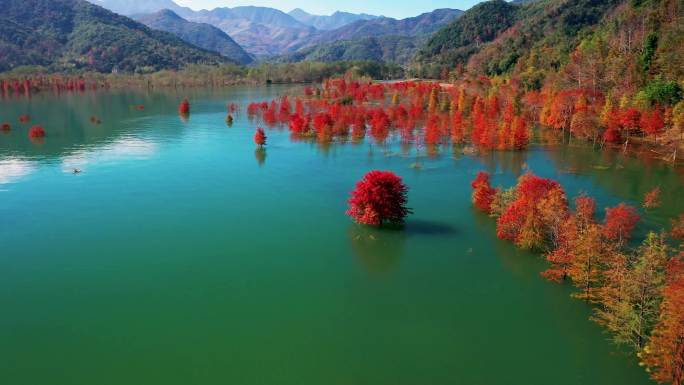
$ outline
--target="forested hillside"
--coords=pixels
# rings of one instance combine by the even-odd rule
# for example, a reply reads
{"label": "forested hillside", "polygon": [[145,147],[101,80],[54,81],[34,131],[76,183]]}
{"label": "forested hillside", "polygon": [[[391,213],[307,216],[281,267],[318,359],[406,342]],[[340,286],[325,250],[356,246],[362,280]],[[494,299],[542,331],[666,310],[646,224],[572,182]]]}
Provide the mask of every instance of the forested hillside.
{"label": "forested hillside", "polygon": [[25,65],[39,65],[47,67],[54,71],[91,70],[106,72],[117,70],[128,72],[150,72],[162,69],[176,69],[190,63],[215,64],[230,62],[218,54],[200,49],[185,42],[170,33],[153,30],[138,22],[82,0],[0,0],[0,72]]}

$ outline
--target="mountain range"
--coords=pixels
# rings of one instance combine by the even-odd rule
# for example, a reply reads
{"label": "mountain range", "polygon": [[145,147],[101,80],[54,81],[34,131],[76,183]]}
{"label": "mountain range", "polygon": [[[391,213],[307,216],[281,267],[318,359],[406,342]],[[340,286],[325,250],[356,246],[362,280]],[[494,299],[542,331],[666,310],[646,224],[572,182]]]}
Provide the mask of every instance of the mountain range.
{"label": "mountain range", "polygon": [[182,18],[170,9],[164,9],[155,13],[133,16],[133,18],[151,28],[172,33],[187,42],[207,50],[216,52],[241,64],[248,64],[253,62],[253,58],[237,43],[233,39],[220,29],[210,24],[191,22]]}
{"label": "mountain range", "polygon": [[[463,11],[451,9],[440,9],[414,17],[398,20],[393,18],[363,14],[356,14],[338,11],[329,16],[313,15],[301,9],[295,9],[287,13],[272,8],[251,6],[227,7],[195,11],[189,8],[179,6],[171,0],[153,0],[142,2],[130,0],[91,0],[98,4],[125,15],[131,15],[139,20],[148,20],[156,18],[140,14],[155,13],[163,9],[169,9],[187,21],[212,25],[222,30],[250,54],[262,59],[277,57],[279,61],[314,60],[339,60],[343,58],[357,59],[364,58],[405,63],[426,39],[428,35],[446,25],[460,15]],[[204,37],[191,37],[186,33],[180,37],[194,43],[209,40]],[[204,48],[213,49],[207,45],[199,45]],[[175,31],[168,28],[160,28],[167,31]]]}
{"label": "mountain range", "polygon": [[378,16],[363,14],[365,13],[359,14],[337,11],[331,15],[313,15],[299,8],[297,8],[287,13],[300,22],[317,29],[318,30],[333,30],[360,20],[372,20],[378,18]]}
{"label": "mountain range", "polygon": [[57,71],[80,69],[108,72],[119,70],[129,72],[150,72],[162,69],[181,68],[189,63],[218,64],[232,61],[214,52],[207,51],[190,44],[170,33],[151,29],[138,22],[82,0],[0,0],[0,72],[26,65],[41,65]]}

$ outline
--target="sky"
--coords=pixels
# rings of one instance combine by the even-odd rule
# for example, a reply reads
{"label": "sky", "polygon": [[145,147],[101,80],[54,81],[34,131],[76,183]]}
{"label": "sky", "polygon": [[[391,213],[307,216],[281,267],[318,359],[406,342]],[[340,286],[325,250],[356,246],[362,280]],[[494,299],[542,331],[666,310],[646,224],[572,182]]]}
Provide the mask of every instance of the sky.
{"label": "sky", "polygon": [[287,12],[295,8],[300,8],[312,14],[328,15],[338,10],[356,13],[364,13],[399,18],[410,17],[439,8],[453,8],[465,10],[482,0],[350,0],[228,0],[175,0],[179,5],[187,6],[196,10],[203,9],[212,9],[218,7],[229,7],[249,5],[271,7]]}

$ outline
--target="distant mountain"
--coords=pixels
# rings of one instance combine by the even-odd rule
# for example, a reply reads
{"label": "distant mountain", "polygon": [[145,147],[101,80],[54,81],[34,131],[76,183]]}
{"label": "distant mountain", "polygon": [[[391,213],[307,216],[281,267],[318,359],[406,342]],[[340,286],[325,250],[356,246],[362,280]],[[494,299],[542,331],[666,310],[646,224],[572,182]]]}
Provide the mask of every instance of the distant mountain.
{"label": "distant mountain", "polygon": [[329,16],[310,14],[299,8],[297,8],[287,13],[291,16],[302,23],[320,30],[331,30],[336,29],[360,20],[371,20],[379,17],[366,14],[357,14],[338,11]]}
{"label": "distant mountain", "polygon": [[119,14],[129,16],[139,14],[147,14],[157,12],[163,9],[169,9],[178,12],[182,10],[182,7],[178,6],[174,1],[170,0],[88,0],[92,3],[103,7]]}
{"label": "distant mountain", "polygon": [[182,18],[170,9],[165,9],[151,14],[133,16],[134,18],[151,28],[172,33],[187,42],[210,51],[218,52],[223,56],[231,59],[241,64],[248,64],[252,62],[253,58],[227,34],[218,28],[206,23],[202,23],[190,22]]}
{"label": "distant mountain", "polygon": [[408,64],[418,50],[428,39],[433,32],[447,25],[460,16],[463,11],[452,9],[439,9],[414,17],[400,20],[384,17],[368,20],[360,20],[332,31],[321,32],[304,41],[299,42],[301,45],[296,52],[285,54],[275,60],[288,62],[305,61],[372,60],[402,64]]}
{"label": "distant mountain", "polygon": [[165,69],[175,69],[191,63],[215,64],[229,61],[219,55],[188,44],[170,33],[153,30],[138,22],[82,0],[0,0],[0,72],[22,65],[42,65],[55,70],[84,69],[106,72],[116,69],[128,72],[136,71],[143,72]]}
{"label": "distant mountain", "polygon": [[286,51],[293,42],[305,40],[316,33],[316,29],[298,21],[291,16],[281,11],[272,8],[248,6],[247,7],[219,8],[194,12],[190,11],[184,11],[179,14],[188,20],[211,24],[221,29],[229,35],[247,51],[257,56],[271,56]]}
{"label": "distant mountain", "polygon": [[344,40],[308,47],[290,54],[286,54],[276,59],[276,61],[285,62],[316,61],[328,62],[337,61],[346,61],[369,60],[390,63],[407,64],[411,61],[415,54],[426,38],[390,35],[391,36],[370,37],[353,40]]}
{"label": "distant mountain", "polygon": [[334,30],[321,33],[306,43],[306,47],[318,44],[329,43],[340,40],[353,40],[371,37],[390,36],[415,36],[431,34],[452,22],[464,12],[456,9],[437,9],[431,12],[424,13],[418,16],[398,20],[396,19],[385,17],[369,20],[360,20],[340,28]]}

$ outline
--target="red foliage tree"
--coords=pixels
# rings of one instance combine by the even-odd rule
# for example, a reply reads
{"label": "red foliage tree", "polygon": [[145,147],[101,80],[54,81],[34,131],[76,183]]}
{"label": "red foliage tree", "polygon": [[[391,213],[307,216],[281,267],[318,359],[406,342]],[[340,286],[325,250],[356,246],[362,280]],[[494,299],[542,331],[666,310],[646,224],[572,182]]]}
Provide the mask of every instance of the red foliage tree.
{"label": "red foliage tree", "polygon": [[652,135],[656,138],[659,133],[661,133],[664,127],[664,120],[662,114],[658,108],[648,111],[641,115],[640,124],[642,130],[648,135]]}
{"label": "red foliage tree", "polygon": [[3,131],[10,131],[11,129],[11,127],[9,123],[5,122],[4,124],[3,122],[1,126],[0,124],[0,130]]}
{"label": "red foliage tree", "polygon": [[352,192],[349,201],[349,207],[346,214],[352,217],[357,223],[375,226],[380,226],[386,223],[397,225],[402,224],[411,210],[406,207],[407,201],[407,188],[400,177],[389,171],[374,170],[366,174],[363,179],[356,184],[356,188]]}
{"label": "red foliage tree", "polygon": [[178,110],[179,114],[182,115],[188,115],[190,112],[190,104],[188,100],[189,99],[183,99],[179,105]]}
{"label": "red foliage tree", "polygon": [[651,339],[641,354],[643,361],[649,368],[653,379],[660,383],[666,383],[676,385],[684,384],[684,263],[682,259],[684,255],[673,258],[668,264],[667,271],[667,283],[663,291],[663,299],[659,319],[652,333]]}
{"label": "red foliage tree", "polygon": [[655,188],[645,194],[643,201],[642,206],[647,209],[651,209],[659,207],[661,203],[660,197],[661,195],[661,191],[659,187],[655,187]]}
{"label": "red foliage tree", "polygon": [[527,147],[529,140],[527,125],[524,119],[520,117],[516,117],[513,121],[512,131],[513,139],[513,145],[516,150],[523,150]]}
{"label": "red foliage tree", "polygon": [[471,184],[471,186],[474,190],[472,194],[472,202],[478,209],[487,213],[491,213],[492,203],[497,192],[497,189],[493,188],[490,183],[490,175],[486,172],[480,171]]}
{"label": "red foliage tree", "polygon": [[254,141],[257,146],[262,147],[266,145],[267,137],[265,134],[264,130],[261,128],[257,128],[256,132],[254,136]]}
{"label": "red foliage tree", "polygon": [[28,136],[31,138],[40,138],[45,137],[46,134],[44,129],[40,126],[34,126],[29,129]]}
{"label": "red foliage tree", "polygon": [[605,222],[603,228],[603,235],[610,240],[616,241],[620,244],[630,238],[632,232],[640,218],[636,210],[632,207],[621,202],[618,206],[611,208],[606,208],[606,213]]}
{"label": "red foliage tree", "polygon": [[18,119],[20,123],[24,124],[29,122],[31,121],[31,117],[27,114],[21,114]]}

